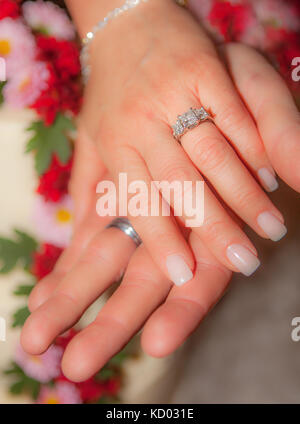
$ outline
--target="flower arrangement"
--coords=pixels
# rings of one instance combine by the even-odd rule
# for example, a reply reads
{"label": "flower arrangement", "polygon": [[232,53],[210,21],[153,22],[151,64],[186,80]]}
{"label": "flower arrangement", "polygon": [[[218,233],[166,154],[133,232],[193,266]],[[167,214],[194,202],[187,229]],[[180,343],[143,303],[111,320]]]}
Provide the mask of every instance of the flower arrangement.
{"label": "flower arrangement", "polygon": [[[79,58],[79,47],[73,25],[64,10],[50,1],[32,1],[0,0],[0,56],[5,59],[8,80],[0,85],[0,98],[1,102],[14,108],[28,108],[34,110],[37,118],[28,129],[32,135],[25,150],[35,155],[35,167],[38,179],[33,215],[36,226],[36,236],[39,241],[29,235],[17,230],[13,239],[0,238],[1,273],[7,273],[21,266],[29,277],[29,282],[18,287],[14,295],[28,297],[35,284],[51,272],[57,260],[69,242],[72,230],[72,201],[68,192],[68,184],[71,172],[73,147],[72,132],[75,127],[73,121],[81,106],[82,94],[81,72]],[[76,334],[77,330],[71,329],[57,340],[43,355],[33,356],[24,352],[21,346],[17,346],[12,365],[4,372],[12,378],[10,390],[13,394],[29,393],[35,403],[90,403],[117,402],[122,381],[122,364],[128,354],[126,349],[111,359],[97,375],[82,383],[73,383],[63,376],[60,364],[63,353],[69,341]],[[15,312],[13,318],[13,327],[21,327],[30,313],[25,305]]]}

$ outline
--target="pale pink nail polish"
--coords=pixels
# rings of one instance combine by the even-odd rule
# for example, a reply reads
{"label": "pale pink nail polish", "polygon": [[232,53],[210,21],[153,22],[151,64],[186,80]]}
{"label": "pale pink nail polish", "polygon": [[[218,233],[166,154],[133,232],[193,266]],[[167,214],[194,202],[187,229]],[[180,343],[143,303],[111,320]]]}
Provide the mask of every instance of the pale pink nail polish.
{"label": "pale pink nail polish", "polygon": [[230,262],[244,274],[244,275],[249,276],[255,272],[260,265],[260,261],[249,249],[242,245],[238,244],[232,244],[227,249],[227,256]]}
{"label": "pale pink nail polish", "polygon": [[286,234],[287,233],[287,229],[283,223],[276,217],[271,213],[267,211],[262,213],[257,217],[257,221],[259,226],[272,241],[278,241],[283,238]]}
{"label": "pale pink nail polish", "polygon": [[191,270],[183,259],[180,255],[171,255],[167,257],[166,264],[167,268],[170,278],[173,282],[175,285],[180,286],[191,280],[193,278],[193,274]]}
{"label": "pale pink nail polish", "polygon": [[279,186],[279,185],[275,177],[269,169],[265,168],[260,168],[258,171],[258,176],[266,190],[270,192],[272,192],[276,190]]}

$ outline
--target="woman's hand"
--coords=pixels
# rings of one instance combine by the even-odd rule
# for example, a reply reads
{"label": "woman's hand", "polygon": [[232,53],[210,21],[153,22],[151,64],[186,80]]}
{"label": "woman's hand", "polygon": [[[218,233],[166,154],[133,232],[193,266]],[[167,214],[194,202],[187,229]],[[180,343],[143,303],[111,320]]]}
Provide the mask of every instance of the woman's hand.
{"label": "woman's hand", "polygon": [[[203,317],[224,291],[230,278],[230,272],[213,256],[195,233],[190,234],[189,244],[193,251],[197,262],[196,273],[192,281],[180,288],[172,287],[170,283],[156,267],[143,245],[134,254],[134,246],[131,240],[116,229],[103,230],[109,219],[100,219],[95,212],[95,188],[100,178],[106,178],[105,169],[95,150],[94,145],[81,129],[76,147],[75,162],[72,174],[71,190],[75,203],[77,222],[77,230],[70,246],[63,254],[52,273],[37,285],[31,294],[29,306],[33,313],[28,320],[22,332],[22,342],[24,349],[33,354],[42,353],[60,333],[76,323],[88,305],[92,303],[119,275],[129,262],[128,268],[121,286],[115,293],[101,312],[95,322],[79,334],[69,346],[63,359],[63,370],[69,378],[77,381],[86,379],[104,365],[107,360],[122,347],[145,322],[142,338],[142,344],[145,351],[154,356],[164,356],[175,350],[196,327]],[[244,46],[236,45],[228,45],[223,50],[236,84],[246,102],[251,94],[254,99],[260,96],[261,88],[260,84],[249,85],[251,81],[262,81],[272,104],[273,92],[281,92],[282,102],[275,109],[284,112],[287,107],[289,112],[284,122],[278,121],[274,123],[279,134],[282,125],[293,126],[296,134],[299,129],[297,125],[297,116],[290,96],[281,80],[260,55]],[[299,188],[299,174],[295,165],[300,156],[294,135],[287,141],[291,146],[290,158],[272,148],[273,138],[268,135],[273,126],[265,128],[265,134],[268,141],[268,148],[274,155],[273,159],[282,176],[294,187]],[[251,76],[255,69],[259,74],[259,79]]]}
{"label": "woman's hand", "polygon": [[[230,271],[216,260],[196,234],[191,233],[189,241],[197,262],[196,273],[192,281],[180,288],[172,287],[170,283],[157,268],[143,246],[136,251],[131,240],[117,229],[103,230],[109,219],[99,218],[95,212],[95,188],[100,178],[106,178],[104,168],[94,149],[93,142],[86,137],[81,127],[75,153],[75,162],[72,174],[71,192],[75,202],[77,221],[77,230],[70,246],[63,254],[52,273],[36,285],[29,299],[29,307],[33,313],[23,329],[22,342],[24,349],[33,354],[42,353],[59,334],[77,322],[87,306],[91,303],[119,276],[121,271],[129,263],[122,285],[115,293],[101,312],[94,323],[80,333],[69,346],[63,359],[63,370],[69,378],[77,381],[86,379],[104,365],[106,361],[124,345],[143,324],[142,344],[145,351],[152,356],[165,356],[175,350],[197,326],[204,316],[223,293],[230,279]],[[277,130],[280,134],[281,125],[295,125],[295,134],[298,130],[296,124],[297,118],[290,95],[277,75],[260,55],[247,47],[233,44],[224,47],[223,51],[236,84],[246,102],[250,95],[259,98],[261,91],[260,84],[248,85],[253,81],[252,72],[259,72],[259,79],[270,94],[272,103],[273,92],[281,92],[282,102],[278,107],[283,113],[287,105],[290,112],[285,121],[276,121]],[[282,176],[294,187],[299,189],[299,174],[295,165],[300,156],[293,132],[291,139],[286,141],[291,145],[291,157],[288,163],[286,155],[275,155],[273,159]],[[273,140],[267,128],[265,134],[269,142],[268,147],[272,153],[271,147]]]}
{"label": "woman's hand", "polygon": [[62,365],[64,374],[70,379],[76,381],[83,381],[96,372],[106,363],[109,358],[119,351],[143,325],[142,346],[145,352],[152,356],[161,357],[173,353],[198,325],[208,311],[221,296],[230,280],[231,272],[217,261],[196,235],[190,235],[189,244],[194,251],[197,264],[196,272],[193,280],[179,289],[171,284],[153,262],[145,247],[141,246],[136,250],[131,239],[115,228],[105,229],[111,218],[101,218],[96,214],[95,201],[95,188],[100,178],[108,178],[101,160],[94,152],[94,146],[79,127],[79,137],[76,143],[75,155],[70,189],[75,205],[76,229],[71,244],[63,253],[52,272],[35,286],[29,298],[29,308],[32,313],[22,330],[21,341],[24,349],[31,354],[39,354],[45,351],[57,336],[75,324],[80,318],[88,306],[96,300],[114,281],[118,280],[122,272],[127,268],[121,285],[99,313],[95,321],[76,336],[65,352]]}
{"label": "woman's hand", "polygon": [[62,363],[62,369],[67,378],[74,381],[84,381],[97,372],[115,354],[143,327],[141,343],[145,352],[153,356],[160,357],[168,355],[181,345],[223,293],[230,279],[231,272],[217,261],[196,235],[191,235],[189,243],[194,252],[197,264],[194,279],[180,288],[174,286],[165,277],[153,262],[145,247],[141,245],[135,252],[135,246],[131,239],[116,228],[104,229],[107,220],[96,216],[94,206],[85,220],[78,228],[71,243],[58,261],[53,272],[37,284],[29,297],[29,307],[32,313],[22,330],[21,341],[24,349],[31,354],[40,354],[48,348],[55,338],[76,323],[90,304],[94,302],[119,276],[129,263],[121,284],[99,313],[95,321],[80,332],[70,343],[65,351]]}
{"label": "woman's hand", "polygon": [[[283,217],[261,188],[256,179],[260,180],[268,190],[276,189],[277,184],[258,129],[251,115],[254,111],[252,106],[249,112],[210,40],[189,13],[176,6],[173,1],[150,0],[110,23],[94,40],[91,46],[92,73],[86,91],[86,101],[82,113],[82,119],[89,137],[94,140],[106,166],[116,182],[120,172],[127,173],[128,183],[137,180],[145,181],[150,192],[151,181],[190,181],[194,183],[205,178],[209,184],[205,184],[205,217],[203,225],[193,230],[221,263],[231,270],[250,275],[259,265],[256,251],[249,239],[224,208],[223,201],[245,222],[263,237],[279,240],[284,234]],[[167,216],[133,216],[129,217],[155,262],[166,276],[179,285],[192,278],[194,270],[194,257],[175,221]],[[215,123],[204,123],[182,136],[182,146],[173,139],[171,125],[175,123],[178,114],[202,105],[213,114]],[[183,224],[188,217],[182,216]]]}

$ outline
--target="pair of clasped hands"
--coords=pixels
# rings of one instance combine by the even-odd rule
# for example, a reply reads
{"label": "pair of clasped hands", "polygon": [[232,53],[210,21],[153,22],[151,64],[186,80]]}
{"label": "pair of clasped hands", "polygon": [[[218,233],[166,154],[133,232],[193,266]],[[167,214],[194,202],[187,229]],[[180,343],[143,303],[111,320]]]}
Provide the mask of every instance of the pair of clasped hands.
{"label": "pair of clasped hands", "polygon": [[[62,367],[64,374],[73,381],[83,381],[94,374],[142,328],[141,343],[145,352],[156,357],[166,356],[180,346],[224,293],[233,271],[251,275],[259,265],[257,251],[242,229],[243,221],[262,237],[278,241],[286,232],[283,215],[272,202],[267,193],[278,188],[275,173],[296,191],[300,192],[300,124],[299,113],[283,80],[263,57],[251,48],[238,44],[227,44],[217,49],[189,12],[179,7],[171,0],[153,0],[140,5],[109,25],[93,41],[90,53],[92,71],[86,89],[83,109],[80,118],[74,165],[70,189],[75,203],[75,231],[70,246],[65,250],[51,274],[38,283],[29,298],[30,316],[24,326],[21,337],[22,346],[30,354],[41,354],[50,346],[54,339],[76,323],[88,307],[125,271],[122,282],[101,310],[95,320],[71,340],[63,356]],[[120,172],[126,172],[129,181],[144,180],[150,187],[151,181],[192,181],[205,180],[205,218],[202,226],[185,231],[181,220],[166,216],[150,217],[128,217],[144,243],[137,248],[129,237],[117,228],[105,228],[111,219],[97,216],[95,208],[97,182],[109,178],[116,181]],[[181,144],[174,139],[171,128],[178,115],[201,105],[214,115],[214,123],[206,121],[182,136]],[[68,4],[80,32],[84,33],[96,15],[93,0],[88,11],[81,9],[79,0],[69,0]]]}

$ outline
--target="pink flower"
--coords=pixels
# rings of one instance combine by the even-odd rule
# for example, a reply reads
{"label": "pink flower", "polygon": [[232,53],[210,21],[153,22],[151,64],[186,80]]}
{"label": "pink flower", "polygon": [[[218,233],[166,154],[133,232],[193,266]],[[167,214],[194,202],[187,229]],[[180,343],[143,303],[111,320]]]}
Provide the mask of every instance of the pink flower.
{"label": "pink flower", "polygon": [[20,345],[17,348],[15,355],[15,361],[23,370],[27,376],[36,380],[42,383],[46,383],[59,376],[61,371],[60,366],[61,359],[63,354],[63,349],[58,346],[51,346],[46,352],[41,355],[30,355],[25,352]]}
{"label": "pink flower", "polygon": [[74,384],[65,381],[61,381],[56,383],[54,387],[43,386],[40,391],[37,401],[38,404],[81,404],[82,402],[79,391]]}
{"label": "pink flower", "polygon": [[34,37],[22,22],[21,20],[17,20],[10,18],[6,18],[0,21],[0,56],[6,60],[7,70],[7,76],[9,77],[13,76],[13,73],[32,62],[36,55],[36,46]]}
{"label": "pink flower", "polygon": [[290,5],[289,2],[285,2],[281,0],[254,0],[251,4],[258,19],[261,23],[275,27],[282,27],[291,30],[296,31],[300,29],[300,23],[299,18]]}
{"label": "pink flower", "polygon": [[70,241],[72,233],[72,227],[73,205],[70,195],[66,195],[58,202],[45,201],[43,197],[37,194],[34,208],[34,222],[36,226],[37,236],[44,242],[56,245],[58,247],[66,247]]}
{"label": "pink flower", "polygon": [[8,104],[17,108],[23,108],[32,105],[38,98],[43,90],[48,89],[48,84],[47,82],[50,76],[50,73],[45,63],[41,62],[32,62],[27,66],[23,67],[18,71],[13,74],[5,86],[3,91],[4,97]]}
{"label": "pink flower", "polygon": [[75,31],[73,25],[64,11],[56,5],[51,2],[38,0],[37,2],[29,1],[25,2],[22,7],[24,18],[28,25],[32,27],[34,30],[42,32],[55,37],[58,39],[72,40],[75,36]]}

